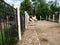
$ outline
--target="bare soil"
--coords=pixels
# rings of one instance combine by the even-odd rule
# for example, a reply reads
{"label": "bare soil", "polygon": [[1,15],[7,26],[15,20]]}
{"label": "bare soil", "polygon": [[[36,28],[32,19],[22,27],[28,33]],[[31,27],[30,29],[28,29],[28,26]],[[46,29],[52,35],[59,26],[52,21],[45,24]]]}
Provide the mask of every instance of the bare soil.
{"label": "bare soil", "polygon": [[18,45],[22,44],[20,45],[60,45],[60,24],[52,22],[42,21],[38,21],[38,22],[32,25],[33,24],[28,25],[28,28],[24,33],[22,37],[22,42]]}

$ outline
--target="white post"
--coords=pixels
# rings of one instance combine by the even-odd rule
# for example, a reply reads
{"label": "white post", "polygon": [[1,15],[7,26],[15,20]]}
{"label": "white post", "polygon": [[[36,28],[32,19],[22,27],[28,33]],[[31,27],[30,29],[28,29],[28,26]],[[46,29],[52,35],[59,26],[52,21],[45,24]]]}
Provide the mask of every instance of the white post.
{"label": "white post", "polygon": [[40,15],[40,19],[41,21],[41,17]]}
{"label": "white post", "polygon": [[18,30],[19,34],[19,40],[21,40],[21,30],[20,19],[20,13],[19,8],[17,8],[17,12],[18,18],[18,28],[19,32]]}
{"label": "white post", "polygon": [[27,19],[26,10],[25,13],[25,29],[27,29]]}
{"label": "white post", "polygon": [[28,24],[29,20],[29,16],[27,12],[25,10],[25,29],[27,29]]}
{"label": "white post", "polygon": [[21,39],[21,30],[20,19],[20,3],[15,3],[14,5],[14,9],[15,7],[17,9],[17,13],[18,23],[18,30],[19,34],[18,32],[19,38],[20,41]]}
{"label": "white post", "polygon": [[53,13],[53,22],[55,19],[55,15]]}
{"label": "white post", "polygon": [[59,24],[60,22],[60,13],[59,15]]}
{"label": "white post", "polygon": [[7,15],[7,28],[8,26],[8,19],[9,17]]}
{"label": "white post", "polygon": [[46,19],[47,21],[47,17],[46,15]]}
{"label": "white post", "polygon": [[49,22],[50,20],[50,14],[49,16]]}

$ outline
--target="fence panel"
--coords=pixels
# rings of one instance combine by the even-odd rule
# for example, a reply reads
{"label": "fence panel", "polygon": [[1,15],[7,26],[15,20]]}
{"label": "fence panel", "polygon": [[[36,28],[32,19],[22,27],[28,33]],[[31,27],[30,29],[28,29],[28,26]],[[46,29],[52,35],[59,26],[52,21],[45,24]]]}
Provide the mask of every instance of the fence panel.
{"label": "fence panel", "polygon": [[[3,4],[0,4],[0,45],[15,45],[16,41],[17,43],[18,37],[18,31],[17,20],[16,16],[17,18],[16,13],[16,9],[15,9],[3,1],[0,0],[0,2]],[[2,7],[1,8],[1,6],[2,6]]]}
{"label": "fence panel", "polygon": [[55,21],[53,21],[59,23],[59,14],[56,14],[55,17]]}
{"label": "fence panel", "polygon": [[25,15],[23,14],[20,15],[21,21],[21,27],[22,35],[25,30]]}

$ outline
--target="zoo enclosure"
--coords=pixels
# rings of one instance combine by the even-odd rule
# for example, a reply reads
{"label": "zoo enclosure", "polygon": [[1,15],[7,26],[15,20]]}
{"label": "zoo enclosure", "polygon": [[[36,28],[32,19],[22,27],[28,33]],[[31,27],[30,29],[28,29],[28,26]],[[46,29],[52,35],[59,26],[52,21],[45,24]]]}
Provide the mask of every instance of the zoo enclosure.
{"label": "zoo enclosure", "polygon": [[41,16],[41,15],[37,17],[37,19],[50,21],[53,22],[60,23],[60,13],[58,12],[51,15],[49,15]]}
{"label": "zoo enclosure", "polygon": [[0,0],[0,45],[15,45],[16,41],[17,43],[18,37],[18,32],[17,19],[17,14],[16,9],[15,9],[11,6],[2,0]]}

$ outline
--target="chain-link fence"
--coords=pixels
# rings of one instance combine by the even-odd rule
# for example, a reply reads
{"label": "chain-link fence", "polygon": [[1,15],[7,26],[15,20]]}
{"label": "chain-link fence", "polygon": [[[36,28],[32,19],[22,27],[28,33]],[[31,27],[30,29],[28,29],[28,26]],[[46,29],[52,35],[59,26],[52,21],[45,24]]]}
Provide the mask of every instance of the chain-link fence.
{"label": "chain-link fence", "polygon": [[25,29],[25,14],[21,14],[20,16],[21,20],[21,27],[22,35],[24,33]]}
{"label": "chain-link fence", "polygon": [[[58,13],[56,13],[52,15],[40,16],[40,18],[39,16],[40,20],[44,20],[53,22],[60,23],[59,21],[60,21],[59,17],[60,15],[59,11]],[[38,18],[37,17],[37,19],[38,19]]]}
{"label": "chain-link fence", "polygon": [[50,15],[50,21],[49,19],[49,15],[48,17],[48,21],[59,23],[59,13],[52,15]]}
{"label": "chain-link fence", "polygon": [[15,45],[16,41],[17,43],[18,37],[18,31],[17,20],[16,9],[13,8],[13,7],[1,0],[0,1],[0,45]]}

